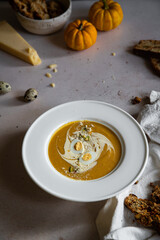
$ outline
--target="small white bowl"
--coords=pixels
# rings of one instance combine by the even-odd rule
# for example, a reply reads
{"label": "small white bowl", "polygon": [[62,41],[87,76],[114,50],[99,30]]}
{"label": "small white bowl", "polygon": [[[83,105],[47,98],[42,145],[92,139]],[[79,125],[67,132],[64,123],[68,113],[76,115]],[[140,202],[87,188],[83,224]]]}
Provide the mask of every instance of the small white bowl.
{"label": "small white bowl", "polygon": [[64,0],[58,2],[62,3],[66,10],[64,13],[57,17],[49,19],[43,20],[32,19],[24,16],[18,12],[16,14],[17,18],[22,26],[23,28],[32,33],[42,35],[50,34],[56,32],[64,27],[65,23],[68,21],[71,14],[72,9],[72,5],[71,0]]}

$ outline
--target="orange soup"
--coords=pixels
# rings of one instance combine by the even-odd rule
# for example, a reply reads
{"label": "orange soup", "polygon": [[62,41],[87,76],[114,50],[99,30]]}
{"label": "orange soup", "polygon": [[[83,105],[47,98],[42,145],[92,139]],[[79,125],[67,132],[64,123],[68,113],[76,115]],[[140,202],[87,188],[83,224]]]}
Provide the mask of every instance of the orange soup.
{"label": "orange soup", "polygon": [[97,122],[85,120],[86,121],[76,121],[65,124],[58,129],[53,135],[49,143],[48,152],[49,158],[52,164],[57,171],[66,176],[78,180],[91,180],[103,177],[112,171],[116,167],[120,160],[121,156],[121,144],[118,138],[114,132],[110,129],[104,125]]}

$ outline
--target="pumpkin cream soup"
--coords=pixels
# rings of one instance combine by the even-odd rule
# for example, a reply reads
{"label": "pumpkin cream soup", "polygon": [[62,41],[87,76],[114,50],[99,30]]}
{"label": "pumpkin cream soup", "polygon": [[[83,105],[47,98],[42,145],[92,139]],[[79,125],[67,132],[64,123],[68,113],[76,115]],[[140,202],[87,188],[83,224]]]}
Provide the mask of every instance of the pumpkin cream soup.
{"label": "pumpkin cream soup", "polygon": [[121,156],[121,145],[119,140],[115,133],[111,130],[105,126],[99,123],[92,121],[84,120],[86,121],[80,121],[70,122],[64,125],[57,130],[52,136],[50,141],[48,150],[49,158],[54,168],[62,174],[68,177],[78,180],[91,180],[99,178],[104,176],[110,172],[115,168],[119,161]]}

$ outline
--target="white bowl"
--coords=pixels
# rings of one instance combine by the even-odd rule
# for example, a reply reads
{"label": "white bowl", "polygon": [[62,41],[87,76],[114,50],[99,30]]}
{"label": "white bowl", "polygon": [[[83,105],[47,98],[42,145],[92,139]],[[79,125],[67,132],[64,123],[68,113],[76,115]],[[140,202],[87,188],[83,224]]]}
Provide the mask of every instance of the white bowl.
{"label": "white bowl", "polygon": [[18,12],[16,14],[17,18],[22,26],[23,28],[32,33],[42,35],[50,34],[56,32],[64,27],[65,23],[68,21],[71,14],[72,9],[72,5],[71,0],[63,0],[61,2],[65,8],[66,10],[64,13],[57,17],[49,19],[43,20],[32,19],[24,16]]}
{"label": "white bowl", "polygon": [[[27,132],[23,142],[22,153],[24,165],[31,178],[43,189],[49,193],[61,198],[74,201],[85,202],[89,202],[98,201],[113,197],[135,183],[140,177],[143,172],[147,162],[148,156],[148,146],[147,139],[141,127],[134,118],[118,107],[106,103],[95,101],[84,100],[80,101],[70,102],[55,107],[42,114],[32,125]],[[63,175],[56,170],[51,163],[48,154],[48,146],[51,138],[54,132],[65,123],[78,120],[85,120],[85,119],[102,123],[111,129],[117,136],[121,142],[122,150],[122,156],[119,164],[112,172],[101,178],[87,181],[83,180],[77,180],[69,178]]]}

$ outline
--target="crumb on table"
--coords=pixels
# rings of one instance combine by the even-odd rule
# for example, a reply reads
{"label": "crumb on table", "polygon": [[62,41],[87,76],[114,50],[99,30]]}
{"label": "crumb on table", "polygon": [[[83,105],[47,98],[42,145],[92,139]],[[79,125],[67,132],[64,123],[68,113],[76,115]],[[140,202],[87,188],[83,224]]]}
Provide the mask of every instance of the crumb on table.
{"label": "crumb on table", "polygon": [[137,180],[134,184],[136,184],[134,185],[138,184],[139,181]]}
{"label": "crumb on table", "polygon": [[49,78],[52,78],[52,75],[50,73],[46,73],[45,76]]}
{"label": "crumb on table", "polygon": [[53,72],[57,73],[55,72],[58,72],[57,68],[55,68],[54,67]]}
{"label": "crumb on table", "polygon": [[50,86],[54,88],[55,87],[55,83],[51,83]]}
{"label": "crumb on table", "polygon": [[131,101],[132,104],[139,104],[142,100],[142,98],[135,96],[137,97],[134,97]]}
{"label": "crumb on table", "polygon": [[56,69],[57,68],[57,64],[51,64],[47,67],[51,69]]}

